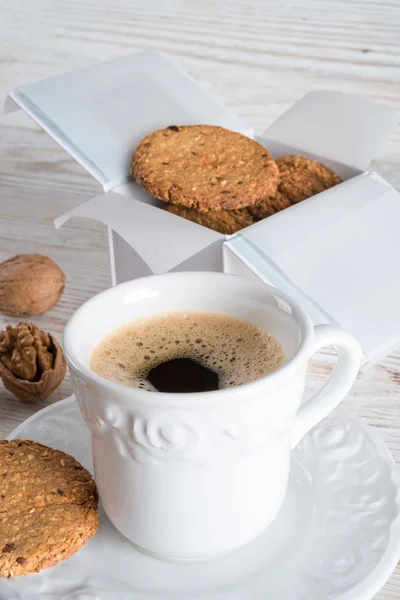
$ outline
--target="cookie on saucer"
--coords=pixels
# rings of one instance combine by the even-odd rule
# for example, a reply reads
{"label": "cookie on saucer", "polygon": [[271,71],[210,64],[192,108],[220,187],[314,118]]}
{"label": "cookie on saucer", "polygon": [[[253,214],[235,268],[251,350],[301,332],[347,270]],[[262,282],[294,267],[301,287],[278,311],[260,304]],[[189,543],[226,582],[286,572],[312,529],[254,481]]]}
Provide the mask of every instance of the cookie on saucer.
{"label": "cookie on saucer", "polygon": [[0,440],[0,575],[8,578],[40,571],[42,569],[53,566],[68,558],[78,550],[94,535],[98,528],[98,496],[94,481],[90,473],[85,469],[71,456],[65,453],[32,441],[15,439],[11,441]]}

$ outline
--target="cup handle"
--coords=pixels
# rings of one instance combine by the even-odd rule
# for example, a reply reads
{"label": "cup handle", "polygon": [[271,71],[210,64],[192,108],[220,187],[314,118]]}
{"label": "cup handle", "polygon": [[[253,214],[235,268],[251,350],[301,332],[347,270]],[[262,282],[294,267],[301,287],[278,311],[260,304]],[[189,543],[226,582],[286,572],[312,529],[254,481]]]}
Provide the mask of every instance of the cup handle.
{"label": "cup handle", "polygon": [[338,352],[338,359],[334,369],[323,386],[308,399],[299,409],[295,418],[292,436],[292,449],[298,444],[307,432],[328,415],[333,409],[337,407],[352,387],[358,373],[362,351],[360,346],[354,338],[338,326],[332,325],[316,325],[314,329],[314,341],[309,358],[319,349],[324,346],[331,345],[336,347]]}

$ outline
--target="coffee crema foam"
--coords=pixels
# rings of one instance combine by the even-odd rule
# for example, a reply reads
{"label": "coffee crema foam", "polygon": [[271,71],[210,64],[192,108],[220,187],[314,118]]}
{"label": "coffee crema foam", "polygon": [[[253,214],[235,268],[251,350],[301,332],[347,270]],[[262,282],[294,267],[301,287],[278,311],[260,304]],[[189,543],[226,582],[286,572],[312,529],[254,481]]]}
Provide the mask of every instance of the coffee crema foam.
{"label": "coffee crema foam", "polygon": [[285,359],[283,348],[279,342],[268,332],[248,321],[228,315],[204,312],[173,312],[163,316],[158,315],[129,323],[107,335],[93,351],[90,360],[90,369],[101,377],[124,385],[149,391],[157,391],[146,378],[150,371],[160,364],[178,358],[188,358],[216,372],[219,377],[219,388],[226,388],[248,383],[268,374],[280,367]]}

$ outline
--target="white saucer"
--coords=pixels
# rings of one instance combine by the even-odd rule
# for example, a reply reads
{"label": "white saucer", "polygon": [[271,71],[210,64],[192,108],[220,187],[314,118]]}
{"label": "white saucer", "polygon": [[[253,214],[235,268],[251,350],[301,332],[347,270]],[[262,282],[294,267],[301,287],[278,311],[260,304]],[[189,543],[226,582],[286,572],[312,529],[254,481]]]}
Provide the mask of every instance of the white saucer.
{"label": "white saucer", "polygon": [[[235,553],[212,562],[183,565],[162,562],[140,553],[121,537],[102,512],[100,529],[86,547],[64,563],[40,573],[10,580],[0,578],[0,600],[309,600],[366,600],[371,598],[386,581],[395,567],[400,554],[400,479],[396,468],[384,444],[361,421],[338,409],[305,437],[293,453],[290,482],[285,502],[275,522],[260,538]],[[63,450],[73,455],[87,468],[92,469],[89,436],[78,410],[75,398],[71,397],[37,413],[19,426],[10,436],[32,439]]]}

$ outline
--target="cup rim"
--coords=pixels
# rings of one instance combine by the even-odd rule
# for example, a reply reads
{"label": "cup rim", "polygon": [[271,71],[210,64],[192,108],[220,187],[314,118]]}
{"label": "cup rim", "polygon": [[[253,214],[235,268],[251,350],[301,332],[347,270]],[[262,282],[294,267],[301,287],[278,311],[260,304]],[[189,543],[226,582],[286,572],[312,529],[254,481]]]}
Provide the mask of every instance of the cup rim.
{"label": "cup rim", "polygon": [[[313,339],[313,324],[305,311],[296,301],[280,290],[261,281],[248,280],[240,275],[216,272],[198,271],[184,271],[155,275],[151,275],[131,280],[103,290],[79,306],[66,323],[62,338],[62,345],[67,361],[85,382],[100,385],[110,391],[115,393],[115,398],[124,390],[134,390],[134,402],[157,403],[160,399],[164,407],[169,401],[175,405],[181,404],[188,408],[192,403],[187,402],[188,395],[205,404],[218,402],[228,398],[230,400],[248,393],[249,397],[261,386],[267,385],[274,387],[283,382],[301,367],[302,357]],[[195,392],[188,394],[141,390],[108,380],[93,372],[80,361],[74,349],[74,331],[76,323],[82,314],[95,303],[102,299],[117,293],[122,293],[134,286],[140,285],[144,286],[150,282],[167,278],[184,280],[189,277],[196,278],[208,277],[218,279],[225,278],[238,279],[260,287],[267,295],[278,296],[287,302],[296,316],[301,332],[301,337],[299,345],[294,355],[281,366],[270,373],[253,381],[237,386],[210,391],[200,392]],[[306,360],[310,357],[307,353]]]}

